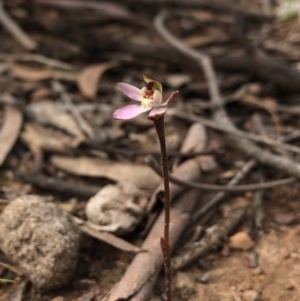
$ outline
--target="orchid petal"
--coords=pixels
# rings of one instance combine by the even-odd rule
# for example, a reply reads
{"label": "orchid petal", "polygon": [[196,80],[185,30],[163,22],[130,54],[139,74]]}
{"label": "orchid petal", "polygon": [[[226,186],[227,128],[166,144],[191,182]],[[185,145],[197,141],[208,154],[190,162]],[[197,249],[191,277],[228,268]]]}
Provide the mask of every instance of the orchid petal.
{"label": "orchid petal", "polygon": [[149,117],[154,117],[158,115],[163,115],[167,110],[167,108],[157,107],[159,108],[153,108],[149,114],[148,118]]}
{"label": "orchid petal", "polygon": [[131,119],[139,115],[140,114],[148,111],[152,109],[150,108],[144,108],[143,106],[137,105],[130,105],[123,108],[118,109],[113,115],[114,120],[115,119],[126,120]]}
{"label": "orchid petal", "polygon": [[161,105],[162,99],[162,94],[159,90],[155,90],[153,94],[153,99],[150,104],[152,107],[156,107]]}
{"label": "orchid petal", "polygon": [[165,106],[168,105],[173,102],[176,97],[179,93],[179,91],[176,91],[172,92],[168,99],[162,104],[161,105],[161,106]]}
{"label": "orchid petal", "polygon": [[118,83],[118,86],[124,94],[125,94],[130,98],[134,100],[141,101],[142,99],[141,90],[138,88],[132,85],[124,83]]}

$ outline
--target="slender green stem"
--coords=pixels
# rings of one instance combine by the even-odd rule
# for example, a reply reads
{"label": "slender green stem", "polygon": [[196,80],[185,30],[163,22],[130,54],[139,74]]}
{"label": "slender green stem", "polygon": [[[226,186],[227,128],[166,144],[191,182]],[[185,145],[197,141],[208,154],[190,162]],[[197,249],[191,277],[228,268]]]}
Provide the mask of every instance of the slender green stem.
{"label": "slender green stem", "polygon": [[163,254],[164,259],[164,263],[166,282],[166,289],[167,301],[171,301],[171,262],[169,242],[169,237],[170,215],[170,199],[169,176],[169,172],[167,152],[166,146],[164,126],[164,115],[162,115],[152,119],[159,139],[161,152],[161,160],[162,170],[164,185],[164,206],[165,210],[164,233],[164,237],[161,241],[161,246]]}

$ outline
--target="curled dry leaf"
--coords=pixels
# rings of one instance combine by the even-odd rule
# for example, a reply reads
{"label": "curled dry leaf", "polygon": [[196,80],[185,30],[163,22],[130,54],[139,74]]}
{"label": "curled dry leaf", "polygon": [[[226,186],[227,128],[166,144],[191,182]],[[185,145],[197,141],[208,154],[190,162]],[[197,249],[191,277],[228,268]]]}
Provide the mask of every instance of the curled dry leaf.
{"label": "curled dry leaf", "polygon": [[120,250],[127,252],[137,253],[143,251],[142,249],[136,246],[121,238],[116,236],[113,234],[105,232],[102,232],[98,230],[93,228],[90,224],[84,224],[80,226],[81,231],[86,234],[99,240]]}
{"label": "curled dry leaf", "polygon": [[9,106],[8,105],[5,109],[4,123],[0,131],[0,166],[2,165],[6,158],[8,154],[14,145],[18,137],[23,121],[23,117],[21,112],[17,109],[13,107]]}
{"label": "curled dry leaf", "polygon": [[207,143],[207,136],[206,131],[202,124],[198,123],[195,123],[191,125],[184,141],[182,144],[181,149],[181,153],[186,154],[190,153],[191,152],[198,152],[203,151],[204,148]]}
{"label": "curled dry leaf", "polygon": [[103,177],[111,179],[115,181],[124,181],[129,182],[133,184],[142,189],[154,189],[158,185],[160,181],[160,177],[149,167],[144,165],[139,164],[127,163],[118,163],[110,160],[98,158],[86,157],[81,157],[75,158],[63,156],[52,156],[51,161],[55,166],[64,170],[70,173],[82,176],[97,177]]}
{"label": "curled dry leaf", "polygon": [[96,96],[98,87],[98,83],[104,72],[111,68],[112,68],[118,65],[118,63],[113,61],[114,62],[109,62],[101,64],[93,65],[90,66],[83,69],[79,74],[77,80],[78,87],[80,91],[85,97],[89,98],[93,98]]}

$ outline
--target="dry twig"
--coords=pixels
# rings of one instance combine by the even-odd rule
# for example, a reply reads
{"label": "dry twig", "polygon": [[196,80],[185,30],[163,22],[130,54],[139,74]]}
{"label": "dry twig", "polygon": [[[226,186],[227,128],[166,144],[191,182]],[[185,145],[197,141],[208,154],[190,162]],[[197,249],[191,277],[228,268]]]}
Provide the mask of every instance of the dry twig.
{"label": "dry twig", "polygon": [[65,194],[81,198],[88,198],[93,196],[102,188],[100,187],[90,186],[78,183],[72,183],[56,178],[48,177],[39,173],[40,174],[28,173],[20,173],[16,176],[24,181],[33,185],[41,189],[55,193]]}
{"label": "dry twig", "polygon": [[[196,116],[192,114],[188,114],[181,112],[171,112],[172,115],[190,122],[198,122],[206,126],[226,133],[231,134],[239,138],[243,138],[268,145],[280,150],[284,150],[300,154],[300,148],[296,146],[284,143],[279,140],[275,140],[266,136],[259,135],[242,131],[235,128],[227,128],[219,122],[206,119],[202,117]],[[214,109],[214,107],[211,108]]]}
{"label": "dry twig", "polygon": [[[278,180],[262,183],[251,184],[239,185],[234,186],[241,178],[244,174],[244,172],[248,172],[249,167],[247,163],[247,166],[241,172],[237,174],[235,178],[226,185],[217,185],[213,184],[197,183],[189,181],[182,180],[174,176],[170,175],[170,182],[179,185],[191,188],[202,190],[214,191],[233,192],[243,192],[253,190],[260,190],[267,189],[295,182],[295,178],[289,178]],[[161,176],[161,172],[158,164],[154,158],[149,156],[146,159],[147,164],[158,174]],[[249,162],[250,169],[255,165],[252,160],[250,164]]]}
{"label": "dry twig", "polygon": [[19,26],[6,12],[3,7],[3,3],[4,2],[0,1],[0,21],[5,28],[19,41],[22,46],[31,51],[31,50],[35,50],[37,47],[37,43],[28,36]]}
{"label": "dry twig", "polygon": [[74,70],[74,67],[69,64],[53,59],[37,54],[18,54],[0,53],[0,60],[7,61],[16,61],[31,62],[35,62],[46,65],[48,66],[65,70],[70,71]]}
{"label": "dry twig", "polygon": [[210,251],[218,247],[228,235],[228,234],[240,221],[244,215],[246,211],[246,205],[244,205],[239,208],[234,210],[230,217],[226,219],[222,219],[219,223],[214,225],[207,229],[204,238],[199,241],[189,245],[180,252],[182,253],[172,258],[172,269],[177,270],[182,268],[197,258],[205,255]]}
{"label": "dry twig", "polygon": [[[223,199],[226,194],[223,190],[222,192],[217,193],[214,197],[197,211],[193,214],[191,223],[195,222],[201,217],[205,214],[213,207],[217,205]],[[226,186],[233,186],[240,182],[249,171],[255,166],[257,162],[254,160],[250,160],[252,161],[247,162],[236,174],[229,182]]]}
{"label": "dry twig", "polygon": [[95,138],[94,137],[94,131],[81,115],[77,108],[76,107],[73,103],[70,97],[67,93],[62,85],[57,81],[53,81],[52,86],[53,84],[53,89],[58,93],[59,93],[62,99],[72,114],[81,130],[91,139]]}

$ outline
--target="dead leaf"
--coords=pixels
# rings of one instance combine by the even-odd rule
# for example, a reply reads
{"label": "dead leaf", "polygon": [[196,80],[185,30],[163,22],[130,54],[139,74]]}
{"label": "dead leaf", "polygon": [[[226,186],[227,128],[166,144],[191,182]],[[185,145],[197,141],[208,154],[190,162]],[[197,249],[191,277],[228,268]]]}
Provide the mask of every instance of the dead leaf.
{"label": "dead leaf", "polygon": [[23,121],[23,116],[19,110],[11,106],[6,106],[5,109],[4,123],[0,131],[0,166],[2,165],[10,151],[13,147],[19,135],[19,133],[21,129]]}
{"label": "dead leaf", "polygon": [[137,253],[142,251],[143,250],[139,248],[126,241],[121,238],[118,237],[113,234],[105,232],[101,232],[86,225],[81,225],[80,227],[81,231],[88,235],[108,244],[115,247],[116,248],[123,251]]}
{"label": "dead leaf", "polygon": [[193,36],[187,38],[185,41],[189,46],[194,47],[200,47],[204,46],[208,44],[224,42],[228,41],[229,39],[225,32],[215,27],[213,28],[207,28],[206,32],[205,33],[201,35],[197,34]]}
{"label": "dead leaf", "polygon": [[82,142],[82,138],[73,138],[59,131],[55,131],[50,129],[43,128],[43,127],[37,124],[26,124],[24,130],[21,135],[22,141],[27,144],[30,149],[34,152],[37,152],[41,150],[52,151],[64,153],[68,153],[71,149],[76,148],[78,144]]}
{"label": "dead leaf", "polygon": [[190,127],[188,132],[183,142],[181,147],[180,152],[184,154],[187,154],[191,152],[196,152],[203,151],[207,143],[207,136],[206,131],[204,127],[201,123],[195,123],[190,126]]}
{"label": "dead leaf", "polygon": [[105,63],[102,64],[92,65],[83,69],[80,73],[77,79],[78,88],[83,95],[84,96],[91,99],[95,97],[97,93],[98,87],[98,83],[104,72],[111,68],[112,68],[118,65],[118,63],[114,61]]}
{"label": "dead leaf", "polygon": [[32,104],[27,108],[30,113],[35,117],[35,119],[45,123],[53,125],[77,137],[84,139],[84,136],[72,115],[68,114],[65,110],[63,106],[54,103],[50,101],[45,101]]}
{"label": "dead leaf", "polygon": [[[207,135],[205,129],[202,124],[198,123],[194,123],[190,128],[183,143],[181,147],[181,153],[186,154],[188,154],[192,152],[201,152],[206,145],[207,141]],[[217,164],[213,156],[208,155],[206,156],[201,156],[199,159],[200,165],[202,170],[206,172],[210,171],[216,168]]]}
{"label": "dead leaf", "polygon": [[160,177],[149,167],[145,165],[136,164],[132,163],[120,163],[104,159],[99,158],[85,157],[81,157],[75,158],[63,156],[52,156],[51,159],[52,164],[59,168],[71,173],[82,176],[97,177],[103,177],[111,179],[115,181],[124,181],[129,182],[133,184],[142,189],[154,189],[158,185],[160,181]]}
{"label": "dead leaf", "polygon": [[10,62],[8,62],[7,65],[13,76],[26,81],[37,82],[35,81],[40,81],[53,78],[58,79],[63,79],[68,80],[75,81],[77,77],[77,74],[73,72],[67,71],[57,71],[52,69],[46,68],[48,69],[42,68],[34,68],[19,64]]}
{"label": "dead leaf", "polygon": [[261,99],[253,95],[245,94],[240,101],[245,103],[249,103],[261,108],[265,109],[271,116],[274,122],[276,130],[279,134],[281,131],[280,120],[276,113],[277,107],[277,103],[275,99],[271,98],[267,98]]}
{"label": "dead leaf", "polygon": [[178,88],[191,82],[191,76],[187,74],[171,74],[166,77],[166,81],[170,87],[174,89],[178,89]]}

